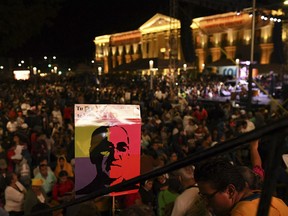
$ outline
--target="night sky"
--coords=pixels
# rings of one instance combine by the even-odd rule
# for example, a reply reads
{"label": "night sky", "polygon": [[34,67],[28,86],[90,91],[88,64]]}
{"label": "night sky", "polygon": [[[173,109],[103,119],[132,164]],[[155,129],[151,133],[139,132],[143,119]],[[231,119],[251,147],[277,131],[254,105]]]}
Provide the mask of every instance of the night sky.
{"label": "night sky", "polygon": [[[16,55],[26,57],[35,57],[47,55],[55,55],[60,58],[93,59],[95,49],[93,41],[96,36],[133,30],[137,29],[149,19],[158,12],[169,16],[169,0],[123,0],[119,1],[97,0],[58,0],[63,2],[61,8],[56,17],[50,20],[51,25],[44,25],[41,29],[40,34],[34,35],[23,44],[10,52],[10,55]],[[194,11],[194,17],[211,14],[219,12],[228,12],[224,11],[211,10],[204,5]],[[189,1],[183,1],[181,7],[186,7],[185,4],[190,7],[194,7],[193,0]],[[269,0],[264,1],[269,3]],[[228,2],[228,0],[223,1]]]}
{"label": "night sky", "polygon": [[25,43],[25,45],[17,49],[18,55],[33,56],[54,55],[65,58],[73,58],[92,59],[95,51],[93,40],[94,40],[95,36],[133,30],[137,29],[157,12],[163,13],[169,15],[169,0],[138,0],[134,1],[128,0],[115,1],[83,0],[66,0],[58,14],[52,21],[51,26],[44,26],[41,31],[41,34],[34,36]]}

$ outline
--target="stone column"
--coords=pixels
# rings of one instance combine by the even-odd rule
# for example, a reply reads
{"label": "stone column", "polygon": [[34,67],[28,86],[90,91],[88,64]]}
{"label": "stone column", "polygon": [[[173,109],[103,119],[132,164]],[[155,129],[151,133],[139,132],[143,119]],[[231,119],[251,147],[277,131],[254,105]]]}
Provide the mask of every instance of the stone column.
{"label": "stone column", "polygon": [[125,54],[126,52],[125,57],[125,63],[130,63],[131,62],[131,58],[130,51],[131,45],[129,44],[127,45],[125,45]]}
{"label": "stone column", "polygon": [[156,32],[153,36],[153,53],[152,57],[153,57],[157,58],[158,56],[159,47],[158,42],[158,35]]}
{"label": "stone column", "polygon": [[122,60],[123,55],[122,57],[123,53],[123,46],[118,46],[118,54],[117,59],[118,65],[120,65],[123,63]]}
{"label": "stone column", "polygon": [[169,33],[170,35],[169,31],[166,31],[164,34],[165,51],[164,55],[164,59],[169,59],[170,52],[169,51],[170,47],[169,40]]}
{"label": "stone column", "polygon": [[147,34],[145,35],[143,35],[142,38],[141,48],[142,52],[142,56],[143,58],[147,58],[147,38],[148,38]]}
{"label": "stone column", "polygon": [[134,54],[131,56],[133,61],[134,61],[140,58],[140,54],[136,53],[137,54]]}
{"label": "stone column", "polygon": [[108,60],[108,56],[104,56],[103,63],[103,67],[104,65],[103,71],[104,73],[108,73],[109,69]]}
{"label": "stone column", "polygon": [[198,61],[199,59],[198,63],[198,67],[200,72],[202,72],[203,69],[202,66],[205,62],[206,54],[204,50],[205,49],[199,48],[197,49],[196,50],[196,54],[198,57]]}
{"label": "stone column", "polygon": [[153,58],[154,44],[154,35],[152,32],[150,35],[149,33],[148,42],[148,47],[149,45],[148,50],[148,56],[146,57],[150,58]]}
{"label": "stone column", "polygon": [[122,56],[120,55],[118,55],[117,58],[118,65],[121,65],[123,63],[122,60]]}
{"label": "stone column", "polygon": [[269,64],[270,62],[270,58],[273,51],[274,45],[271,43],[268,43],[264,44],[260,44],[261,52],[260,64]]}
{"label": "stone column", "polygon": [[111,49],[112,53],[112,57],[111,55],[112,61],[112,67],[115,68],[116,66],[117,61],[116,60],[116,53],[117,47],[113,46]]}
{"label": "stone column", "polygon": [[235,57],[236,50],[236,46],[226,46],[225,48],[226,54],[226,58],[229,59],[234,59]]}
{"label": "stone column", "polygon": [[178,55],[178,37],[177,32],[178,31],[174,30],[171,32],[170,33],[169,43],[170,47],[170,55],[172,59],[177,59]]}
{"label": "stone column", "polygon": [[109,53],[109,45],[107,44],[105,44],[103,48],[103,71],[104,73],[108,73],[109,69],[108,59]]}
{"label": "stone column", "polygon": [[132,56],[131,55],[133,61],[134,61],[140,58],[140,54],[138,53],[139,49],[138,51],[139,46],[138,43],[134,43],[132,46],[133,50],[132,48],[133,53]]}
{"label": "stone column", "polygon": [[181,38],[180,40],[181,36],[180,35],[180,31],[177,30],[177,53],[178,51],[177,55],[177,59],[182,59],[182,55],[181,57],[182,52],[181,47]]}
{"label": "stone column", "polygon": [[214,48],[210,48],[210,50],[212,57],[212,62],[214,62],[220,59],[221,57],[221,52],[220,47],[212,47]]}

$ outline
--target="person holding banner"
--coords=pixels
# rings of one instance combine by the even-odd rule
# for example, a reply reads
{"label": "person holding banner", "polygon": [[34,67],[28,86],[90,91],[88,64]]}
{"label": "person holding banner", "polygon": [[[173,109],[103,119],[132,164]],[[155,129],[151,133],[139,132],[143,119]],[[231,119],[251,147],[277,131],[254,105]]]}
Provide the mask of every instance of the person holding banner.
{"label": "person holding banner", "polygon": [[100,126],[94,130],[91,136],[90,147],[89,151],[91,163],[95,165],[97,173],[95,178],[87,185],[82,188],[76,192],[77,195],[90,193],[94,191],[120,183],[125,180],[125,173],[122,169],[126,169],[126,174],[129,173],[128,167],[129,167],[130,152],[129,145],[130,145],[129,138],[127,131],[124,127],[120,126]]}

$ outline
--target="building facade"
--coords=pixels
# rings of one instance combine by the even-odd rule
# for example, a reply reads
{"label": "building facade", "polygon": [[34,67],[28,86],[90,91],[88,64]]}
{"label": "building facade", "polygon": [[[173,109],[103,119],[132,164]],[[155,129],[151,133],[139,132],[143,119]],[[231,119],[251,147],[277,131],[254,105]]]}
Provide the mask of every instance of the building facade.
{"label": "building facade", "polygon": [[179,60],[183,59],[180,43],[180,24],[179,20],[158,13],[136,30],[109,35],[97,36],[94,41],[95,45],[95,61],[103,64],[103,68],[105,73],[115,69],[123,64],[127,64],[140,59],[147,59],[147,69],[149,69],[149,59],[153,59],[172,60]]}
{"label": "building facade", "polygon": [[[168,66],[161,69],[163,73],[170,73],[182,67],[185,62],[183,55],[183,47],[181,46],[180,21],[176,19],[158,13],[137,29],[132,31],[108,35],[97,36],[94,41],[95,45],[95,59],[98,64],[102,65],[104,74],[117,69],[121,64],[127,64],[140,59],[156,59],[168,60]],[[252,27],[252,17],[248,11],[244,11],[240,13],[232,12],[197,18],[191,20],[191,31],[196,57],[194,64],[201,73],[207,65],[226,59],[246,61],[250,60],[251,55],[250,51],[252,38],[251,25]],[[254,58],[257,63],[263,65],[268,65],[272,63],[272,56],[275,51],[275,26],[281,24],[280,32],[280,38],[283,50],[287,42],[287,23],[276,17],[281,15],[281,11],[262,11],[261,13],[257,13],[255,19],[255,30],[254,34],[255,42]],[[147,71],[150,65],[147,63]]]}

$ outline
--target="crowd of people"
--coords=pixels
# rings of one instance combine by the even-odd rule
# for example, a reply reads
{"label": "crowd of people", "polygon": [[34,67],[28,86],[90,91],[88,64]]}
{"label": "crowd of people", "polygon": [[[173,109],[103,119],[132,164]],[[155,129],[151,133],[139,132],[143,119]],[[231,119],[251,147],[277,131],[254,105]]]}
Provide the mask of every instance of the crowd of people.
{"label": "crowd of people", "polygon": [[[265,106],[252,110],[232,106],[231,101],[210,103],[200,102],[199,98],[212,97],[221,94],[222,83],[215,81],[187,81],[176,88],[164,79],[159,78],[154,84],[155,90],[149,90],[149,83],[148,79],[136,77],[102,78],[100,86],[92,75],[86,77],[47,79],[31,81],[13,81],[6,83],[1,83],[0,102],[0,173],[0,211],[9,216],[28,215],[34,211],[48,207],[55,206],[69,201],[75,198],[74,186],[75,182],[74,167],[75,163],[74,140],[74,104],[139,104],[141,108],[141,146],[140,173],[144,174],[160,167],[209,148],[222,142],[263,126],[280,118],[286,117],[283,112]],[[269,136],[265,138],[249,143],[242,148],[226,154],[220,158],[230,163],[221,162],[219,166],[219,173],[215,173],[212,169],[190,166],[175,171],[140,183],[140,188],[138,192],[117,197],[115,211],[120,215],[133,215],[133,210],[135,215],[202,215],[225,215],[232,211],[232,215],[240,215],[245,206],[232,210],[232,206],[261,189],[261,183],[265,177],[265,168],[262,163],[269,151],[264,143],[269,142]],[[79,208],[77,212],[69,212],[69,208],[54,212],[54,215],[90,215],[85,210],[90,209],[90,214],[111,215],[112,200],[108,197],[100,197],[88,203],[91,208]],[[257,187],[253,177],[254,186],[249,190],[244,177],[242,182],[235,182],[221,174],[226,168],[235,173],[241,173],[239,166],[249,167],[253,174],[258,175]],[[275,191],[275,199],[278,205],[272,206],[282,214],[287,213],[287,200],[288,190],[284,194],[282,187],[280,191]],[[287,167],[283,164],[279,170],[280,176],[277,180],[279,184],[288,184],[288,178]],[[221,200],[220,194],[234,201],[228,205],[224,206],[213,200]],[[251,206],[253,211],[257,211],[257,205]],[[211,165],[218,166],[216,162]],[[207,181],[212,184],[207,186]],[[235,178],[240,177],[235,174]]]}

